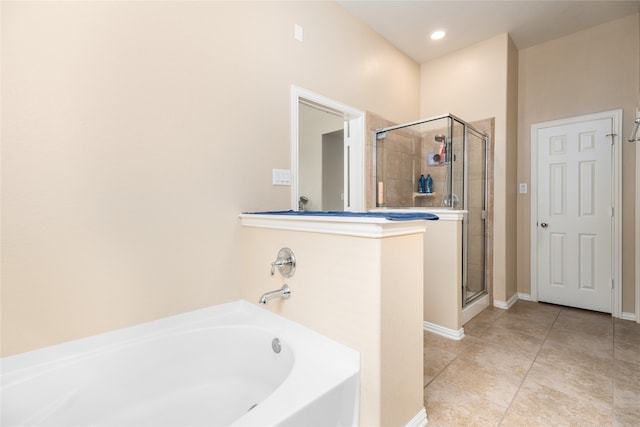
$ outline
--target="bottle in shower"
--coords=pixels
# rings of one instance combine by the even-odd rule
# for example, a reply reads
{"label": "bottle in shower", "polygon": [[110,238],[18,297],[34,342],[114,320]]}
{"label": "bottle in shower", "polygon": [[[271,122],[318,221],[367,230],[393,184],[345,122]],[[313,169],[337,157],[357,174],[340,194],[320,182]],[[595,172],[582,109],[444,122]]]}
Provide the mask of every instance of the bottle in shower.
{"label": "bottle in shower", "polygon": [[419,181],[419,185],[418,192],[421,193],[425,193],[426,191],[426,180],[424,176],[425,175],[421,175]]}
{"label": "bottle in shower", "polygon": [[430,174],[428,174],[426,178],[426,182],[425,184],[426,188],[425,189],[427,194],[432,194],[433,192],[433,180]]}

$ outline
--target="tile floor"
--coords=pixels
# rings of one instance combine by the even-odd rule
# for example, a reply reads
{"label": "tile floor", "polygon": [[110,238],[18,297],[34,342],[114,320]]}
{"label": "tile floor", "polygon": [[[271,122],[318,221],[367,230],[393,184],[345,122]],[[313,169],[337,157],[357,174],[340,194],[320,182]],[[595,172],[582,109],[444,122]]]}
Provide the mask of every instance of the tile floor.
{"label": "tile floor", "polygon": [[614,319],[609,315],[558,306],[519,300],[509,311],[489,307],[464,326],[465,338],[457,342],[428,332],[424,332],[424,369],[425,401],[430,427],[461,426],[640,426],[640,324],[624,320]]}

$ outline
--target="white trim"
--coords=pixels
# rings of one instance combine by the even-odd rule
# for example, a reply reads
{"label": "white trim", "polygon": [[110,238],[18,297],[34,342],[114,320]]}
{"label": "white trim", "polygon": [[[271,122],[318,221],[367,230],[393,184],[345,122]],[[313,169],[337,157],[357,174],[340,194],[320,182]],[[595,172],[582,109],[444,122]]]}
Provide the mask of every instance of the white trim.
{"label": "white trim", "polygon": [[422,427],[426,426],[428,422],[427,417],[426,409],[423,407],[416,416],[414,416],[412,420],[411,420],[407,423],[405,427]]}
{"label": "white trim", "polygon": [[[299,144],[299,106],[300,100],[305,100],[322,108],[337,112],[344,117],[345,121],[348,121],[350,134],[345,133],[345,143],[349,146],[350,156],[349,179],[345,181],[345,211],[365,211],[365,133],[364,112],[345,105],[318,94],[292,84],[291,89],[291,209],[298,210],[299,185],[299,166],[298,162]],[[346,195],[346,188],[350,188],[350,195]],[[347,207],[347,200],[351,201]]]}
{"label": "white trim", "polygon": [[464,328],[460,328],[458,331],[451,329],[432,323],[424,321],[423,324],[423,329],[426,331],[431,332],[444,337],[451,339],[458,340],[462,340],[465,336],[464,332]]}
{"label": "white trim", "polygon": [[[640,143],[636,142],[636,157],[635,165],[636,181],[635,186],[636,190],[635,197],[635,275],[635,306],[634,306],[636,321],[640,324]],[[640,118],[640,106],[636,111],[636,116]]]}
{"label": "white trim", "polygon": [[426,228],[426,222],[422,220],[400,221],[393,221],[382,218],[359,217],[303,216],[256,214],[240,214],[240,219],[243,226],[284,230],[309,232],[378,239],[390,237],[424,233]]}
{"label": "white trim", "polygon": [[614,228],[613,236],[614,242],[613,267],[614,283],[612,317],[618,317],[622,315],[622,224],[623,199],[622,198],[622,144],[624,140],[622,133],[622,125],[623,109],[609,111],[613,122],[612,125],[614,132],[617,136],[614,136],[613,154],[614,178]]}
{"label": "white trim", "polygon": [[636,321],[637,319],[635,313],[632,313],[622,312],[620,318],[624,320]]}
{"label": "white trim", "polygon": [[519,300],[531,301],[535,301],[530,294],[520,293],[517,294]]}
{"label": "white trim", "polygon": [[493,302],[494,307],[502,309],[508,309],[512,307],[517,301],[519,297],[519,293],[512,295],[506,302],[497,300],[494,299],[494,304]]}
{"label": "white trim", "polygon": [[[531,199],[530,238],[531,283],[530,285],[531,297],[533,301],[538,301],[537,270],[537,207],[538,203],[537,194],[537,133],[543,128],[559,126],[588,121],[611,118],[614,136],[613,152],[612,156],[613,166],[612,175],[614,215],[614,222],[612,240],[612,272],[614,283],[614,287],[612,299],[612,317],[621,317],[622,305],[622,191],[622,143],[624,139],[622,133],[622,109],[618,109],[586,115],[539,123],[531,125],[530,144],[531,177],[530,188]],[[636,282],[636,287],[640,286]]]}

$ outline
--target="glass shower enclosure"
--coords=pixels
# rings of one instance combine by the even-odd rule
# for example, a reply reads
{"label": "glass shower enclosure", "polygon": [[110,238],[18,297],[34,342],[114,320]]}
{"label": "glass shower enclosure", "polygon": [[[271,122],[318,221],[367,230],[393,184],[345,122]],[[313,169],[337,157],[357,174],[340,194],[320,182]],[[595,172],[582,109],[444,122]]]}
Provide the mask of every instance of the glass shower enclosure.
{"label": "glass shower enclosure", "polygon": [[376,177],[379,193],[375,206],[391,208],[412,208],[436,212],[443,209],[465,211],[463,219],[462,256],[463,307],[487,293],[486,254],[488,179],[487,174],[488,136],[454,115],[449,114],[377,130],[375,143]]}

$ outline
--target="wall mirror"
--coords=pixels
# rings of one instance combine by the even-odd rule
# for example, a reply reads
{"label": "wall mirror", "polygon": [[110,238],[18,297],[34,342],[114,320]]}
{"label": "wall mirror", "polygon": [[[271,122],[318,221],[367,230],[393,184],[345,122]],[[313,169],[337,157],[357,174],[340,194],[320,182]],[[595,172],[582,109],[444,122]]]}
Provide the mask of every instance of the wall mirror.
{"label": "wall mirror", "polygon": [[292,160],[292,187],[291,210],[336,211],[364,211],[364,113],[317,94],[292,85]]}

